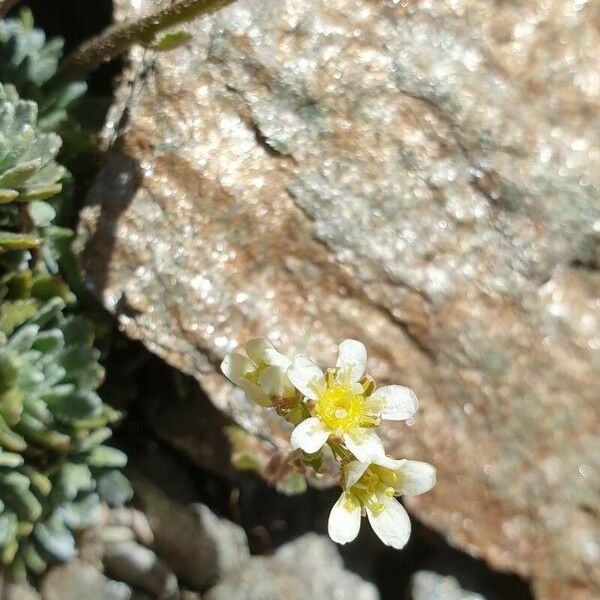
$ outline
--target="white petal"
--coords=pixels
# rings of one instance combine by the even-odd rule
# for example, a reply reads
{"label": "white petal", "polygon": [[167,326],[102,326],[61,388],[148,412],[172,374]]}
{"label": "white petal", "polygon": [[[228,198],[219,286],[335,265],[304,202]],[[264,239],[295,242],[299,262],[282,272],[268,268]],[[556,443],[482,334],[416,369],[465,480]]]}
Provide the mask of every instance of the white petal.
{"label": "white petal", "polygon": [[347,501],[347,494],[345,491],[340,497],[331,510],[328,522],[328,532],[331,539],[335,542],[341,544],[347,543],[355,539],[359,532],[361,519],[361,507],[359,502]]}
{"label": "white petal", "polygon": [[271,406],[270,395],[264,393],[260,387],[247,379],[243,378],[236,385],[243,390],[247,398],[256,403],[262,406],[267,407]]}
{"label": "white petal", "polygon": [[377,411],[382,419],[391,420],[405,420],[413,416],[418,409],[418,401],[416,396],[410,388],[399,385],[390,385],[378,389],[368,398],[368,405],[377,406]]}
{"label": "white petal", "polygon": [[392,471],[397,471],[402,465],[405,461],[405,459],[393,459],[385,455],[380,456],[376,457],[372,460],[372,463],[386,468]]}
{"label": "white petal", "polygon": [[291,439],[291,445],[293,449],[301,449],[308,454],[316,452],[323,447],[331,433],[327,430],[319,419],[314,416],[303,421],[292,430]]}
{"label": "white petal", "polygon": [[348,449],[355,456],[358,461],[366,463],[376,462],[381,457],[386,455],[381,441],[375,432],[369,429],[363,428],[350,433],[343,433],[343,439]]}
{"label": "white petal", "polygon": [[246,357],[237,353],[231,353],[226,355],[221,364],[221,369],[225,376],[236,385],[240,386],[244,383],[248,381],[245,376],[249,373],[255,370],[255,365]]}
{"label": "white petal", "polygon": [[380,512],[376,514],[367,507],[367,515],[370,523],[374,531],[383,543],[396,549],[400,549],[404,547],[409,539],[411,531],[411,525],[409,517],[403,506],[396,499],[387,497],[385,501],[385,508]]}
{"label": "white petal", "polygon": [[325,386],[324,376],[322,370],[309,359],[305,356],[300,355],[295,357],[287,372],[288,377],[292,384],[306,397],[313,400],[317,398],[316,389]]}
{"label": "white petal", "polygon": [[275,396],[284,398],[292,396],[295,391],[288,378],[285,369],[279,366],[269,366],[262,370],[259,376],[259,384],[261,391],[270,396]]}
{"label": "white petal", "polygon": [[338,346],[338,356],[336,366],[343,372],[349,370],[350,374],[350,381],[355,382],[361,379],[365,373],[367,360],[367,352],[365,346],[361,342],[351,339],[346,339]]}
{"label": "white petal", "polygon": [[357,483],[369,466],[369,464],[361,462],[357,460],[348,464],[345,469],[345,487],[350,488]]}
{"label": "white petal", "polygon": [[416,495],[424,493],[433,488],[436,482],[436,469],[428,463],[420,461],[403,460],[399,468],[395,469],[398,476],[398,482],[395,488],[397,492],[403,495]]}
{"label": "white petal", "polygon": [[270,397],[262,391],[260,387],[251,382],[246,378],[246,374],[255,371],[255,365],[246,357],[240,354],[234,353],[227,354],[221,364],[221,370],[230,381],[243,390],[247,397],[252,401],[264,406],[270,406]]}
{"label": "white petal", "polygon": [[256,403],[264,407],[271,407],[272,405],[271,399],[270,395],[264,393],[259,386],[258,386],[248,381],[245,383],[239,384],[239,386],[244,392],[247,398]]}
{"label": "white petal", "polygon": [[245,349],[249,357],[255,364],[260,366],[265,365],[279,366],[287,369],[291,363],[290,359],[277,351],[268,339],[264,338],[255,338],[247,342]]}

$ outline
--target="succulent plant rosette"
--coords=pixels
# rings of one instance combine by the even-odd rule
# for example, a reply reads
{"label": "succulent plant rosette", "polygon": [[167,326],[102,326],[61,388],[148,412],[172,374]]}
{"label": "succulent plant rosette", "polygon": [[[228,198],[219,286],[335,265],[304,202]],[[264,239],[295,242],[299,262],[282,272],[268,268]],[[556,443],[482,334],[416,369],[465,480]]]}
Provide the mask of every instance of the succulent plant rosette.
{"label": "succulent plant rosette", "polygon": [[336,365],[324,371],[308,357],[299,354],[291,359],[278,352],[267,339],[252,339],[245,345],[246,355],[230,352],[220,365],[225,376],[242,390],[251,401],[276,412],[294,426],[290,442],[294,454],[302,454],[302,463],[318,470],[324,452],[331,452],[339,464],[342,493],[330,512],[328,534],[337,543],[344,544],[355,539],[359,531],[362,517],[366,516],[375,533],[385,544],[397,549],[403,548],[410,537],[411,526],[409,516],[397,497],[425,493],[436,483],[436,469],[426,462],[388,457],[376,430],[382,420],[400,421],[412,418],[419,408],[417,398],[410,388],[400,385],[377,387],[373,378],[367,374],[367,352],[363,343],[350,339],[345,340],[339,345]]}
{"label": "succulent plant rosette", "polygon": [[[55,161],[61,142],[59,135],[41,130],[37,120],[38,108],[36,102],[21,99],[13,86],[0,84],[0,566],[5,576],[15,579],[41,574],[49,563],[68,560],[76,554],[78,533],[96,521],[101,504],[120,505],[131,498],[131,487],[119,470],[127,462],[124,453],[102,444],[112,435],[109,425],[119,418],[119,413],[102,402],[96,391],[102,380],[103,370],[98,362],[99,352],[93,345],[93,327],[90,321],[74,314],[74,297],[60,275],[54,245],[60,237],[68,239],[69,231],[51,225],[56,215],[52,202],[61,190],[66,170]],[[0,42],[5,32],[0,26]]]}
{"label": "succulent plant rosette", "polygon": [[109,425],[120,417],[119,413],[104,403],[95,391],[102,379],[103,371],[98,362],[98,350],[93,347],[93,330],[90,322],[82,317],[64,315],[65,302],[59,298],[54,298],[41,307],[34,316],[25,320],[8,335],[0,332],[0,561],[12,578],[24,578],[28,573],[41,574],[50,562],[69,560],[76,554],[76,535],[97,520],[101,503],[119,506],[131,498],[131,487],[118,469],[126,464],[126,457],[121,451],[102,445],[111,435]]}

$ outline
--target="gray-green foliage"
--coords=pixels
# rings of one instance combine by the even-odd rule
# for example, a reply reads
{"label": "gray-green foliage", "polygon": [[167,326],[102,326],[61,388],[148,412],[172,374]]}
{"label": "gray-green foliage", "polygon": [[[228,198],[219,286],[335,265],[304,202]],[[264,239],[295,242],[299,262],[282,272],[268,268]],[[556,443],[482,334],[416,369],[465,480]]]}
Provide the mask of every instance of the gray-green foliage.
{"label": "gray-green foliage", "polygon": [[[45,133],[40,131],[37,125],[37,107],[34,101],[21,100],[13,86],[0,84],[0,253],[33,248],[39,245],[40,239],[36,229],[49,225],[54,217],[54,209],[45,200],[57,194],[62,188],[61,182],[66,170],[55,161],[61,142],[60,137],[53,133]],[[24,211],[24,203],[29,203],[28,210]]]}
{"label": "gray-green foliage", "polygon": [[51,560],[68,560],[75,552],[75,532],[92,524],[97,517],[100,503],[121,504],[131,499],[131,488],[119,470],[126,462],[125,454],[102,444],[112,435],[108,425],[120,416],[103,402],[95,391],[102,379],[102,369],[98,362],[98,352],[93,346],[93,332],[89,322],[77,316],[64,316],[65,302],[54,297],[28,318],[22,313],[22,322],[14,324],[12,332],[0,334],[0,560],[16,578],[29,572],[41,574]]}
{"label": "gray-green foliage", "polygon": [[[103,375],[93,343],[92,325],[85,319],[66,312],[67,302],[74,303],[73,295],[60,276],[57,260],[67,250],[71,232],[53,225],[55,201],[68,172],[55,161],[61,145],[61,137],[49,130],[64,122],[67,108],[82,86],[66,84],[54,89],[51,83],[63,45],[55,41],[46,43],[43,34],[24,21],[0,21],[0,208],[0,568],[15,578],[43,572],[48,562],[68,559],[75,553],[77,531],[93,523],[102,504],[116,505],[128,501],[132,488],[119,470],[127,461],[123,452],[102,445],[111,435],[110,425],[120,415],[102,402],[96,391]],[[37,101],[41,103],[43,120],[39,121]]]}
{"label": "gray-green foliage", "polygon": [[34,27],[30,11],[22,10],[19,19],[0,20],[0,81],[13,83],[21,97],[33,100],[39,105],[39,127],[45,131],[55,130],[63,122],[67,120],[69,110],[79,98],[85,94],[87,87],[84,81],[71,81],[54,83],[53,78],[57,71],[59,62],[62,57],[64,42],[58,37],[47,42],[45,34],[42,30]]}

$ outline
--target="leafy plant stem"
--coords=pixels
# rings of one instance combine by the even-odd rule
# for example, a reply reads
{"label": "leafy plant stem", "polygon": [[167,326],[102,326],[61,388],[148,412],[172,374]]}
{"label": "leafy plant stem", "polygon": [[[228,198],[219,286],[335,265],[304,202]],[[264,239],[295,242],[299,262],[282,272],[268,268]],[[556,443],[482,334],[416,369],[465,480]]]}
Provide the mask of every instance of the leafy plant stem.
{"label": "leafy plant stem", "polygon": [[217,11],[235,0],[178,0],[169,6],[150,15],[135,21],[111,26],[96,36],[86,41],[69,55],[64,60],[55,78],[61,80],[76,78],[84,78],[101,65],[114,59],[127,50],[135,43],[149,44],[157,33],[165,29]]}

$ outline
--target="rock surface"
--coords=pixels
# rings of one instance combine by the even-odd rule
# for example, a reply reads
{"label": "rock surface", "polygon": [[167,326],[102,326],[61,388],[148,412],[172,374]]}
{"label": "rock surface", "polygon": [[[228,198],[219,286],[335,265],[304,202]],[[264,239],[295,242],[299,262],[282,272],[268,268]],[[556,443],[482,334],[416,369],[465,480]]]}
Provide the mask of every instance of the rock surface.
{"label": "rock surface", "polygon": [[364,581],[354,574],[344,571],[342,561],[335,546],[328,538],[314,534],[307,534],[297,540],[283,546],[271,557],[253,557],[244,568],[232,573],[221,581],[204,596],[205,600],[307,600],[378,600],[379,596],[374,586]]}
{"label": "rock surface", "polygon": [[[242,0],[217,15],[188,26],[195,37],[180,49],[159,55],[135,49],[105,134],[114,145],[87,201],[78,242],[90,285],[130,336],[199,380],[214,402],[250,431],[259,431],[284,450],[286,433],[277,421],[244,401],[216,371],[222,355],[255,335],[267,335],[286,352],[305,351],[330,365],[336,343],[347,336],[361,339],[369,346],[371,373],[383,382],[400,382],[416,388],[423,407],[415,422],[386,428],[386,445],[394,455],[429,460],[440,468],[437,489],[410,504],[413,513],[445,533],[451,542],[499,567],[532,577],[538,599],[582,600],[600,597],[600,420],[597,383],[600,372],[600,81],[598,74],[600,4],[583,0],[480,1]],[[121,18],[154,8],[152,0],[118,0]]]}
{"label": "rock surface", "polygon": [[2,583],[0,580],[0,600],[40,600],[41,597],[37,591],[27,583]]}
{"label": "rock surface", "polygon": [[107,573],[112,577],[128,584],[161,600],[175,600],[178,596],[178,580],[168,565],[158,558],[153,551],[133,541],[126,541],[107,545],[104,555],[104,563]]}
{"label": "rock surface", "polygon": [[456,579],[450,576],[444,576],[433,572],[425,571],[419,571],[413,577],[411,583],[410,600],[486,600],[482,595],[464,590]]}
{"label": "rock surface", "polygon": [[77,560],[62,566],[55,567],[46,574],[41,584],[42,600],[130,600],[132,595],[131,589],[123,583],[111,581],[94,568],[85,562]]}
{"label": "rock surface", "polygon": [[249,558],[248,542],[243,529],[231,522],[217,517],[205,505],[186,506],[179,503],[165,494],[148,480],[137,474],[130,473],[130,479],[134,487],[136,502],[144,510],[154,534],[153,549],[175,572],[180,581],[194,589],[203,589],[214,583],[230,571],[238,570]]}

